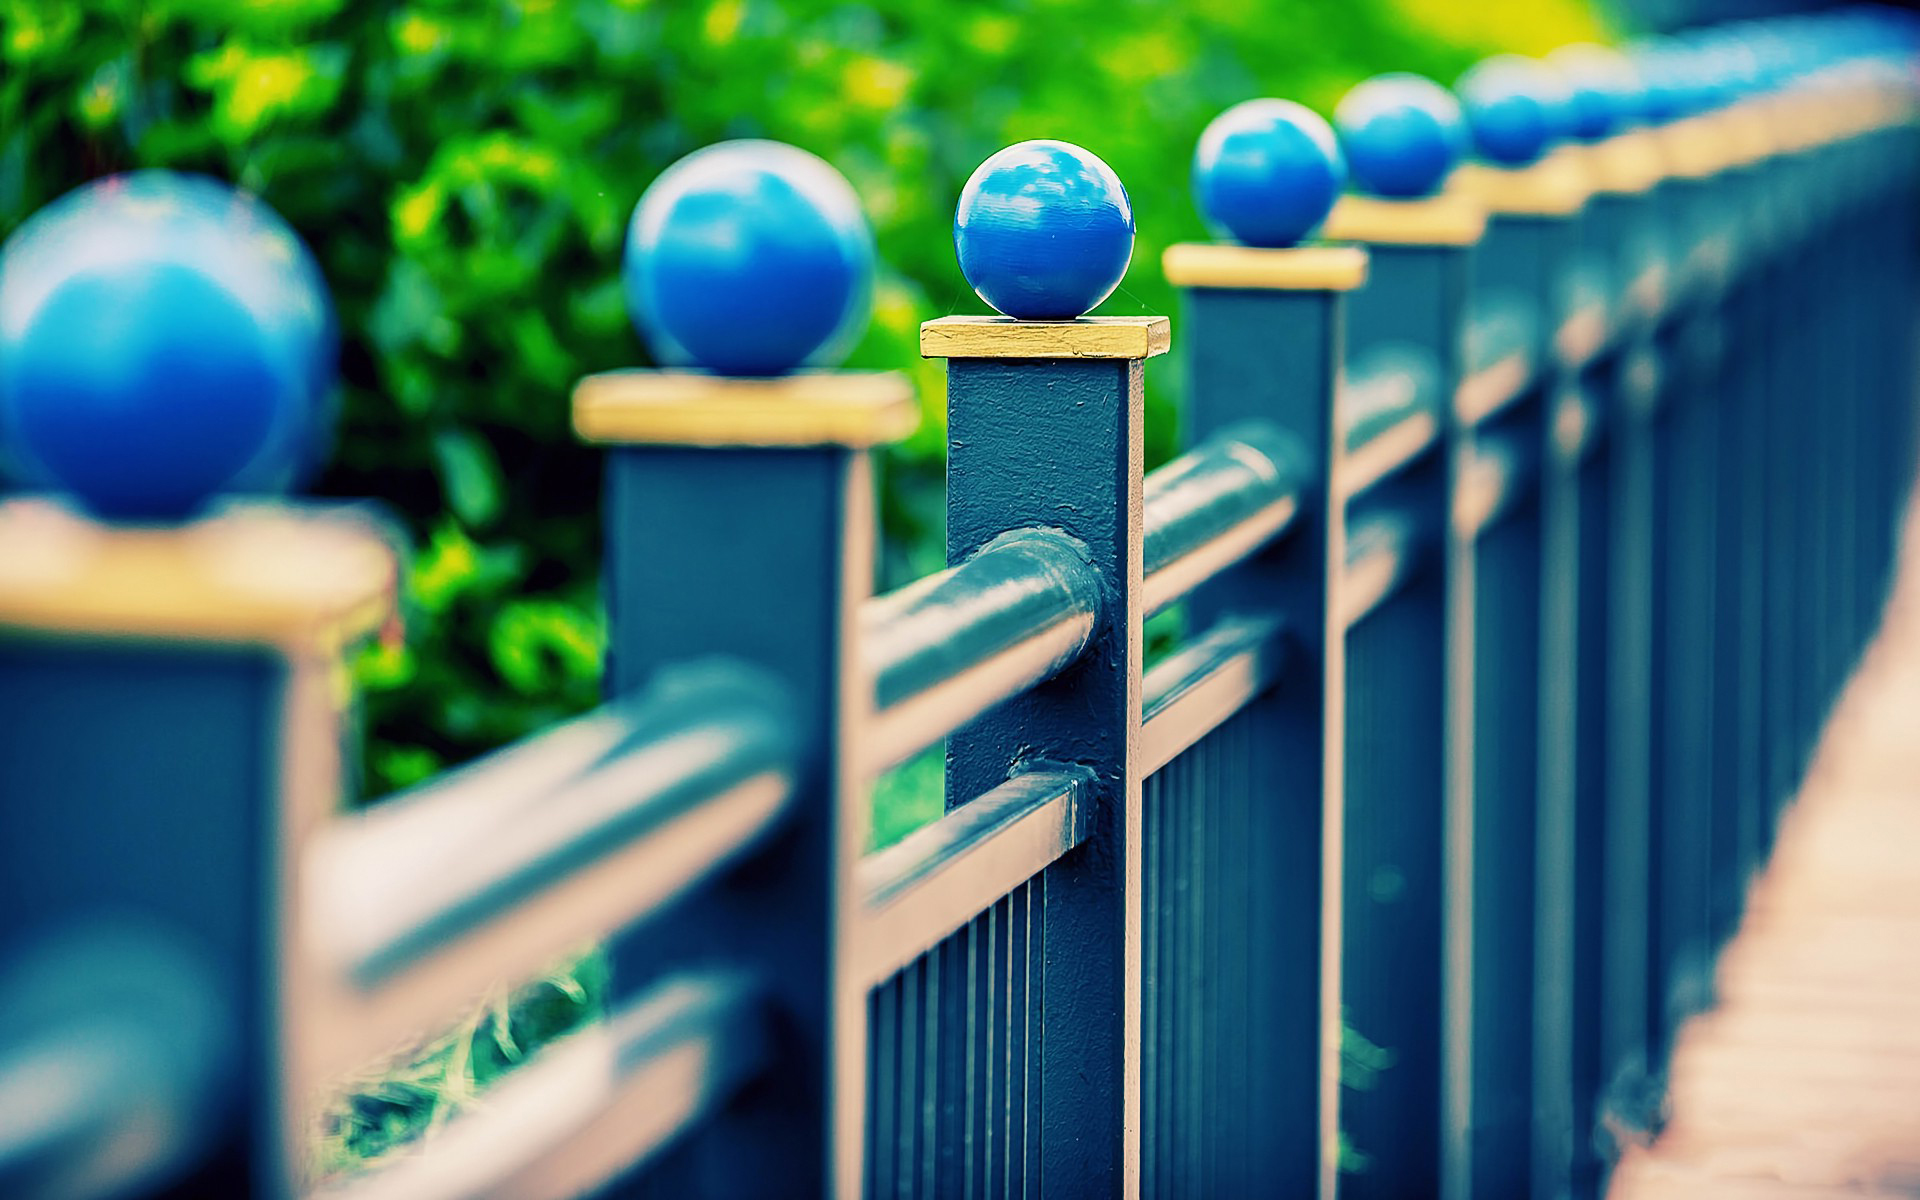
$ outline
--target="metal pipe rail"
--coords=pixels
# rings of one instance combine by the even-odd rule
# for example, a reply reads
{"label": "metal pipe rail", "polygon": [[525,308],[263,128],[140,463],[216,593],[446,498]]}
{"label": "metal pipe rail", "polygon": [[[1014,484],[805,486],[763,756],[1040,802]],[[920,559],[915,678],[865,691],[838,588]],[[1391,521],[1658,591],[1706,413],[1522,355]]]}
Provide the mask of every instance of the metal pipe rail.
{"label": "metal pipe rail", "polygon": [[1145,616],[1160,612],[1224,570],[1251,555],[1285,531],[1298,512],[1307,473],[1305,454],[1290,436],[1265,423],[1247,422],[1224,430],[1145,477],[1143,488],[1142,608]]}
{"label": "metal pipe rail", "polygon": [[1347,527],[1345,563],[1334,586],[1334,612],[1338,626],[1351,629],[1418,571],[1424,549],[1425,531],[1423,523],[1410,514],[1384,510],[1355,520]]}
{"label": "metal pipe rail", "polygon": [[864,913],[856,945],[854,974],[870,986],[878,984],[959,929],[1019,885],[1036,876],[1086,838],[1089,825],[1086,809],[1089,774],[1080,768],[1033,769],[956,808],[887,849],[865,856],[856,869]]}
{"label": "metal pipe rail", "polygon": [[1286,657],[1283,626],[1278,618],[1228,618],[1148,671],[1143,681],[1142,753],[1144,774],[1159,771],[1279,680]]}
{"label": "metal pipe rail", "polygon": [[318,1018],[328,1027],[322,1068],[351,1064],[470,1002],[499,980],[532,974],[573,945],[614,932],[659,910],[747,850],[779,821],[791,788],[794,757],[790,717],[774,683],[730,663],[681,667],[638,697],[614,703],[328,828],[313,840],[306,858],[302,938],[328,1000]]}
{"label": "metal pipe rail", "polygon": [[1521,397],[1535,378],[1534,347],[1537,329],[1531,310],[1519,302],[1493,302],[1469,313],[1463,339],[1464,371],[1453,398],[1455,420],[1461,428],[1477,426],[1491,419]]}
{"label": "metal pipe rail", "polygon": [[1347,372],[1335,404],[1342,430],[1333,470],[1333,491],[1348,500],[1369,490],[1419,459],[1440,438],[1442,417],[1438,368],[1431,355],[1416,347],[1388,344],[1368,349]]}
{"label": "metal pipe rail", "polygon": [[541,1051],[535,1059],[488,1093],[485,1104],[456,1117],[417,1154],[395,1157],[359,1175],[310,1193],[311,1200],[563,1200],[592,1192],[627,1170],[644,1164],[682,1133],[699,1124],[763,1068],[772,1050],[766,1018],[751,986],[737,975],[687,975],[666,980],[599,1023]]}
{"label": "metal pipe rail", "polygon": [[[863,642],[874,684],[876,717],[865,760],[871,770],[895,765],[1006,699],[1058,674],[1080,656],[1094,628],[1103,586],[1073,539],[1055,530],[1027,529],[1000,536],[964,563],[869,602],[863,614]],[[1292,440],[1268,425],[1249,423],[1227,430],[1152,473],[1143,481],[1143,611],[1151,615],[1283,534],[1297,513],[1306,472]]]}

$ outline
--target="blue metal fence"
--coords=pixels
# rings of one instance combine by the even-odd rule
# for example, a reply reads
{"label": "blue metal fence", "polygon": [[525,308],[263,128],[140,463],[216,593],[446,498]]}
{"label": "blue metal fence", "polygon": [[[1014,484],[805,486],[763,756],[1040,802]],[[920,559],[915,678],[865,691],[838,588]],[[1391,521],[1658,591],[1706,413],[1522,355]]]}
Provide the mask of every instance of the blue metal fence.
{"label": "blue metal fence", "polygon": [[[607,450],[608,703],[600,710],[354,816],[339,815],[354,735],[341,654],[383,617],[395,574],[380,541],[357,517],[241,506],[184,528],[105,527],[30,497],[0,505],[0,962],[0,1180],[6,1195],[293,1194],[315,1088],[582,939],[609,938],[616,992],[607,1022],[550,1048],[417,1152],[324,1187],[326,1196],[771,1195],[1594,1196],[1620,1144],[1658,1124],[1660,1066],[1679,1022],[1711,1001],[1711,968],[1836,690],[1877,620],[1911,465],[1920,137],[1913,86],[1873,50],[1685,118],[1562,148],[1531,167],[1466,167],[1435,197],[1343,199],[1313,247],[1177,246],[1165,257],[1181,316],[1051,323],[951,317],[925,326],[923,352],[948,361],[949,571],[873,598],[870,453],[912,421],[902,378],[822,373],[759,382],[630,372],[586,379],[574,395],[576,427]],[[872,778],[945,740],[947,814],[888,850],[861,854]],[[1143,364],[1174,342],[1184,362],[1192,451],[1150,475],[1142,472]],[[1158,663],[1144,655],[1143,619],[1182,602],[1193,634]],[[1342,1090],[1343,1022],[1379,1048]]]}

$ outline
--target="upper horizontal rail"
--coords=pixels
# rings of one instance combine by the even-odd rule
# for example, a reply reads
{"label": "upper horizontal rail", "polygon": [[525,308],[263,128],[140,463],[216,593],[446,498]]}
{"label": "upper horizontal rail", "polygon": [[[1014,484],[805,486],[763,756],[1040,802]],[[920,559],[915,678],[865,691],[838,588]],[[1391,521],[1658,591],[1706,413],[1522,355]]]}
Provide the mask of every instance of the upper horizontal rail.
{"label": "upper horizontal rail", "polygon": [[449,1014],[497,980],[535,971],[581,941],[613,932],[657,910],[755,842],[782,814],[791,788],[795,749],[784,703],[775,685],[742,667],[712,662],[679,668],[648,689],[344,821],[316,836],[304,861],[303,937],[338,1005],[336,1037],[340,1057]]}
{"label": "upper horizontal rail", "polygon": [[960,565],[868,603],[862,622],[863,645],[872,674],[876,711],[866,764],[875,771],[899,763],[992,706],[1057,673],[1077,658],[1092,637],[1101,595],[1100,579],[1073,538],[1053,530],[1021,530],[997,538]]}
{"label": "upper horizontal rail", "polygon": [[488,1091],[485,1104],[455,1118],[416,1154],[393,1156],[368,1172],[310,1194],[313,1200],[552,1200],[590,1193],[658,1152],[721,1105],[765,1064],[771,1047],[764,1012],[744,978],[720,975],[674,977],[606,1019],[547,1048],[532,1062]]}
{"label": "upper horizontal rail", "polygon": [[1143,609],[1147,615],[1163,610],[1223,570],[1250,555],[1284,531],[1299,511],[1301,490],[1307,481],[1304,456],[1289,436],[1265,422],[1246,422],[1226,429],[1147,476],[1144,482]]}
{"label": "upper horizontal rail", "polygon": [[856,975],[870,986],[880,983],[1079,844],[1087,836],[1086,771],[1074,768],[1029,771],[958,807],[889,848],[864,857],[857,869],[858,884],[866,913],[855,943]]}
{"label": "upper horizontal rail", "polygon": [[1525,393],[1535,374],[1534,349],[1537,333],[1531,310],[1522,303],[1495,300],[1469,314],[1463,337],[1464,370],[1454,396],[1455,420],[1463,427],[1471,427],[1490,419]]}
{"label": "upper horizontal rail", "polygon": [[1334,491],[1345,500],[1364,492],[1419,459],[1440,437],[1439,373],[1432,356],[1414,347],[1389,343],[1369,350],[1348,368],[1341,386],[1336,411],[1342,431],[1341,452],[1334,466]]}

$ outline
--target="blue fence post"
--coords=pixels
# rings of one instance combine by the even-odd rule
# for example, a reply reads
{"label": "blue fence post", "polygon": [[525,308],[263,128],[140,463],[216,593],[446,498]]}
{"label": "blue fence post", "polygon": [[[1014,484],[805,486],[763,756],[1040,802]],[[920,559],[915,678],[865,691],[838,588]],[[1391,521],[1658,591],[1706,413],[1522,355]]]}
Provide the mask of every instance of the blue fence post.
{"label": "blue fence post", "polygon": [[[1369,1163],[1347,1186],[1362,1196],[1424,1192],[1465,1196],[1471,1187],[1480,1024],[1494,1015],[1476,988],[1476,866],[1472,798],[1472,669],[1456,548],[1447,550],[1444,571],[1432,569],[1350,630],[1346,651],[1349,696],[1347,761],[1345,996],[1353,1028],[1393,1057],[1370,1092],[1348,1094],[1345,1128]],[[1356,375],[1386,354],[1408,353],[1431,373],[1444,435],[1441,459],[1409,474],[1397,490],[1350,507],[1348,533],[1355,537],[1381,502],[1430,524],[1430,537],[1449,544],[1454,498],[1454,393],[1460,382],[1470,256],[1484,229],[1484,212],[1461,196],[1445,195],[1417,201],[1343,197],[1324,229],[1326,237],[1363,243],[1370,255],[1369,280],[1347,298],[1346,369]],[[1522,1141],[1508,1167],[1525,1170]]]}
{"label": "blue fence post", "polygon": [[632,371],[590,376],[574,392],[574,426],[584,439],[607,447],[605,591],[609,622],[607,692],[627,695],[672,661],[719,654],[753,663],[785,682],[802,717],[795,739],[805,749],[782,841],[714,886],[696,924],[665,919],[616,941],[610,950],[616,994],[643,992],[662,970],[702,963],[755,969],[772,1005],[777,1063],[720,1115],[648,1173],[646,1184],[661,1194],[758,1197],[777,1192],[858,1195],[864,1112],[865,989],[842,967],[859,909],[851,874],[863,847],[867,796],[854,750],[872,704],[853,656],[857,604],[871,593],[875,528],[869,448],[910,432],[917,413],[905,377],[893,374],[819,373],[760,380]]}
{"label": "blue fence post", "polygon": [[953,317],[923,326],[922,353],[948,361],[948,561],[960,562],[1002,533],[1032,527],[1060,529],[1078,541],[1108,588],[1092,641],[1077,665],[948,737],[948,804],[962,804],[1006,780],[1017,767],[1033,759],[1076,763],[1094,772],[1092,821],[1086,843],[1045,871],[1040,936],[1043,943],[1045,1036],[1038,1048],[1040,1178],[1090,1194],[1124,1195],[1136,1187],[1139,1167],[1140,907],[1141,511],[1143,361],[1168,349],[1166,318],[1094,318],[1065,322]]}
{"label": "blue fence post", "polygon": [[1335,399],[1342,370],[1344,296],[1366,278],[1366,252],[1352,247],[1249,248],[1224,245],[1177,245],[1164,256],[1166,278],[1182,290],[1188,421],[1200,437],[1249,419],[1276,424],[1296,441],[1311,483],[1302,496],[1303,515],[1280,547],[1196,593],[1188,611],[1198,629],[1228,615],[1277,611],[1288,626],[1293,654],[1280,685],[1247,710],[1264,750],[1262,772],[1271,791],[1245,815],[1249,827],[1226,834],[1251,840],[1258,869],[1243,903],[1253,927],[1254,1012],[1246,1014],[1247,1044],[1227,1050],[1247,1057],[1255,1083],[1240,1112],[1223,1103],[1215,1158],[1230,1166],[1216,1181],[1222,1195],[1266,1189],[1287,1195],[1332,1194],[1337,1163],[1342,958],[1344,761],[1347,750],[1346,628],[1338,603],[1345,564],[1345,497],[1339,490],[1344,442]]}
{"label": "blue fence post", "polygon": [[128,1150],[127,1178],[189,1171],[174,1184],[181,1195],[288,1195],[302,1165],[305,1103],[320,1082],[301,1070],[300,990],[283,921],[304,833],[339,807],[350,718],[338,683],[345,648],[385,617],[395,574],[386,544],[357,518],[243,509],[177,528],[110,528],[29,498],[0,505],[0,870],[0,1010],[10,1014],[6,1035],[49,1050],[114,1056],[102,1075],[50,1096],[44,1118],[61,1130],[35,1176],[7,1176],[23,1192]]}
{"label": "blue fence post", "polygon": [[1490,309],[1502,292],[1530,318],[1527,350],[1536,366],[1539,408],[1530,425],[1540,453],[1541,607],[1533,1065],[1532,1188],[1537,1195],[1593,1195],[1600,1169],[1591,1138],[1597,1100],[1598,966],[1601,922],[1599,850],[1605,818],[1605,565],[1604,416],[1592,399],[1597,347],[1578,323],[1588,317],[1571,288],[1590,186],[1584,161],[1564,146],[1525,166],[1501,168],[1486,163],[1463,168],[1453,183],[1489,209],[1489,228],[1474,261],[1477,292]]}

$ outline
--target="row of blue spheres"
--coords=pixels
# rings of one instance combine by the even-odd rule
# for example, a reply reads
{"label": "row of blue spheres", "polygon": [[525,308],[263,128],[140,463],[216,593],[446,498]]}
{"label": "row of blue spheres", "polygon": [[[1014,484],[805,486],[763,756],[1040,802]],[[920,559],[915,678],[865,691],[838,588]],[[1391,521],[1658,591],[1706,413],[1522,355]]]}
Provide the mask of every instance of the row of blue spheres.
{"label": "row of blue spheres", "polygon": [[[99,516],[144,522],[189,517],[219,493],[280,491],[298,485],[322,460],[331,425],[338,332],[318,265],[293,231],[263,203],[209,179],[144,171],[88,184],[37,213],[0,250],[0,476],[73,495]],[[1595,141],[1626,128],[1690,116],[1827,71],[1912,70],[1915,30],[1884,17],[1779,20],[1628,48],[1569,47],[1540,62],[1504,55],[1474,66],[1450,91],[1422,77],[1392,73],[1357,85],[1336,107],[1331,124],[1303,106],[1276,98],[1247,101],[1218,116],[1199,138],[1192,174],[1197,207],[1219,235],[1258,247],[1286,247],[1312,236],[1346,186],[1397,199],[1433,195],[1468,151],[1498,166],[1526,166],[1563,140]],[[874,241],[853,187],[822,159],[785,144],[755,140],[717,144],[675,163],[644,192],[632,216],[622,273],[630,315],[660,363],[762,377],[839,361],[865,326],[874,271]],[[991,156],[964,185],[952,227],[960,268],[984,302],[1014,319],[1075,319],[1104,301],[1118,285],[1133,255],[1134,217],[1122,180],[1093,153],[1061,141],[1025,141]]]}

